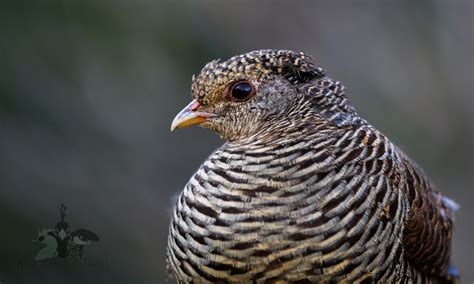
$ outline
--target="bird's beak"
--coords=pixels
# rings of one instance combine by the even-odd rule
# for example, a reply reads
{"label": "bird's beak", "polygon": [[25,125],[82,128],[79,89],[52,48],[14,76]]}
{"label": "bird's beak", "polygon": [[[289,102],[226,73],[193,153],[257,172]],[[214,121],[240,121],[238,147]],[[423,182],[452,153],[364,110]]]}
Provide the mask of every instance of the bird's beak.
{"label": "bird's beak", "polygon": [[184,108],[177,114],[172,123],[171,127],[171,131],[177,128],[182,128],[203,123],[210,117],[215,117],[216,115],[212,113],[207,112],[199,111],[200,103],[195,100],[193,100]]}

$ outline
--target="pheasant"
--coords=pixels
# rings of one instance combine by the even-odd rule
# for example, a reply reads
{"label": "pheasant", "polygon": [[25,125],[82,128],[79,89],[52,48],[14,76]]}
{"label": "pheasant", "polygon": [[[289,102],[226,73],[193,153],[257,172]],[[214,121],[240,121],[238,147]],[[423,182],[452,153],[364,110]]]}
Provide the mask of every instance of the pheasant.
{"label": "pheasant", "polygon": [[328,77],[322,69],[314,66],[311,55],[287,50],[259,50],[232,57],[226,61],[215,60],[207,64],[192,81],[192,102],[175,117],[171,129],[197,125],[217,132],[226,142],[209,157],[191,178],[179,196],[172,213],[167,250],[167,268],[179,283],[453,283],[459,276],[450,259],[455,203],[441,194],[418,165],[358,114],[345,95],[345,88],[341,83]]}

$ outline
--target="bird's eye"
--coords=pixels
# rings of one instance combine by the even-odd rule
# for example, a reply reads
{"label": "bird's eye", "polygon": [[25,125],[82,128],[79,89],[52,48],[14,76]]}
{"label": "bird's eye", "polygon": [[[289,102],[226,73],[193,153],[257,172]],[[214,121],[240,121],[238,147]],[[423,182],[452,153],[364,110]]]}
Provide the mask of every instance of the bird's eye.
{"label": "bird's eye", "polygon": [[44,240],[44,236],[40,236],[38,239],[39,241],[43,241]]}
{"label": "bird's eye", "polygon": [[245,81],[238,81],[231,85],[230,90],[229,88],[228,96],[231,100],[239,102],[242,102],[248,99],[254,95],[255,95],[255,89],[253,85],[249,82],[244,80]]}

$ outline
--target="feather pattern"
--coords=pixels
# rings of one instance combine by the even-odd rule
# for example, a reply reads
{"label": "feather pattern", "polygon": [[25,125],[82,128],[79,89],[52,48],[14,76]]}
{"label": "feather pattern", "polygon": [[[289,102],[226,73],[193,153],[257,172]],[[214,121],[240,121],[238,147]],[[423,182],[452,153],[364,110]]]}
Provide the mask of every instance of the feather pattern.
{"label": "feather pattern", "polygon": [[[277,123],[270,123],[254,134],[228,142],[214,152],[190,179],[176,202],[170,226],[167,258],[169,269],[180,283],[393,283],[448,283],[454,280],[449,267],[453,219],[452,205],[439,193],[420,168],[382,134],[360,117],[348,102],[341,83],[324,76],[323,70],[317,69],[319,75],[307,81],[291,82],[298,95],[294,103]],[[217,61],[205,68],[217,68]],[[228,61],[224,66],[233,66]]]}

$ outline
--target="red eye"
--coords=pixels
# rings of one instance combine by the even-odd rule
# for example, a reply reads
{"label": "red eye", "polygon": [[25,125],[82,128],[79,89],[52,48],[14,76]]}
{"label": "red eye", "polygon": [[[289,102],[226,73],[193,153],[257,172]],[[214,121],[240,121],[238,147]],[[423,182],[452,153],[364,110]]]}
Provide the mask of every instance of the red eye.
{"label": "red eye", "polygon": [[255,89],[253,85],[249,82],[244,80],[243,81],[239,81],[234,83],[230,88],[228,95],[230,99],[237,102],[241,102],[245,101],[254,95],[255,95]]}

